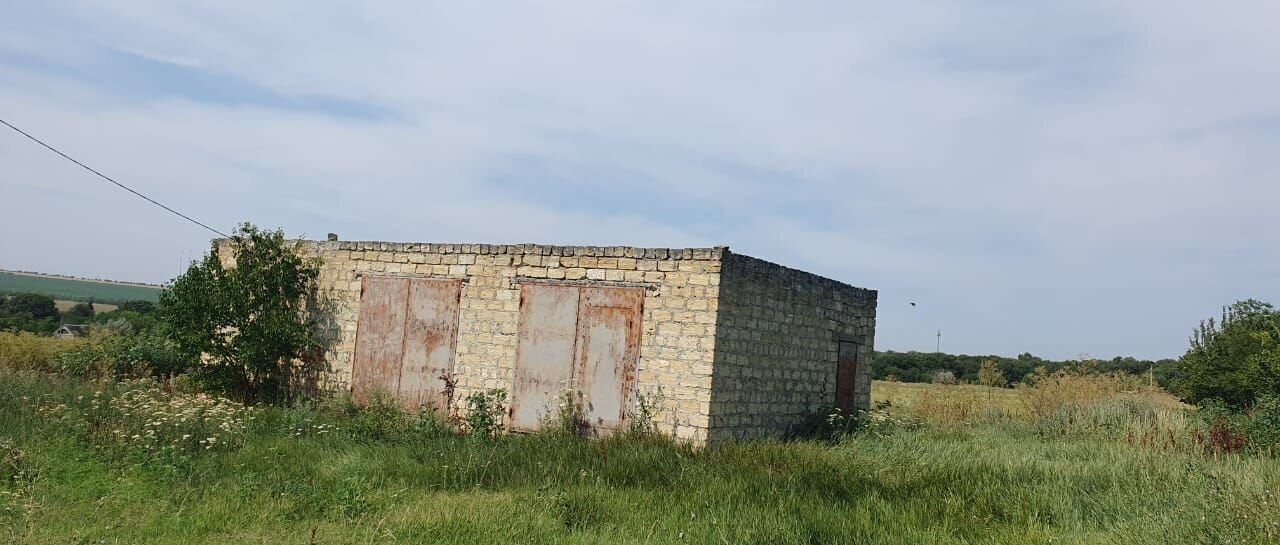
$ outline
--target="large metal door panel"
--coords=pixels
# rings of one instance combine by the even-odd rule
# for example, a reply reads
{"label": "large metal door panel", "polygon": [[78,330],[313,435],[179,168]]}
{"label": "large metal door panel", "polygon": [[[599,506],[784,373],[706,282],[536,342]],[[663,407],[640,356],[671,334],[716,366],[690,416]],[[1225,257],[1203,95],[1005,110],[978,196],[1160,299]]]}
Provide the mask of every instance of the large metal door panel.
{"label": "large metal door panel", "polygon": [[359,404],[367,403],[377,391],[394,396],[399,388],[400,367],[402,358],[408,281],[400,278],[384,278],[365,276],[362,281],[362,290],[357,330],[357,337],[353,364],[352,387],[353,401]]}
{"label": "large metal door panel", "polygon": [[625,420],[632,400],[641,336],[641,319],[644,292],[642,288],[586,287],[581,289],[581,300],[578,311],[577,342],[575,372],[584,418],[597,433],[605,433],[619,428]]}
{"label": "large metal door panel", "polygon": [[458,325],[458,317],[462,283],[458,280],[411,279],[408,286],[402,362],[400,369],[398,397],[403,407],[411,411],[430,406],[438,409],[447,408],[449,400],[445,397],[444,384],[440,377],[451,373],[453,369]]}
{"label": "large metal door panel", "polygon": [[512,429],[524,431],[536,430],[545,417],[556,413],[561,393],[571,388],[571,375],[575,349],[579,301],[578,287],[550,285],[525,284],[520,287],[520,314],[518,319],[516,356],[510,413]]}

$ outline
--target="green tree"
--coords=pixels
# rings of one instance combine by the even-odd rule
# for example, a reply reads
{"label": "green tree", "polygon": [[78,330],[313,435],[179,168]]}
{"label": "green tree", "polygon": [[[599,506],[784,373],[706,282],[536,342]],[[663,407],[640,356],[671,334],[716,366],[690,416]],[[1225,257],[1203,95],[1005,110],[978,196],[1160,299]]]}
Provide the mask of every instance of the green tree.
{"label": "green tree", "polygon": [[314,345],[306,307],[315,300],[319,260],[300,257],[294,243],[287,242],[282,231],[263,231],[246,222],[238,228],[230,240],[232,266],[224,267],[217,247],[173,281],[161,295],[157,311],[168,334],[183,357],[204,360],[193,373],[199,382],[229,395],[251,401],[277,401],[284,395],[290,366]]}
{"label": "green tree", "polygon": [[1221,321],[1216,323],[1213,319],[1202,322],[1191,338],[1189,351],[1179,360],[1173,389],[1191,403],[1197,403],[1211,399],[1218,399],[1230,406],[1240,408],[1252,405],[1259,396],[1280,394],[1280,313],[1269,304],[1251,299],[1237,302],[1224,309]]}
{"label": "green tree", "polygon": [[76,304],[63,315],[66,321],[70,323],[76,323],[81,324],[90,321],[94,316],[94,311],[92,303],[86,303],[82,302]]}
{"label": "green tree", "polygon": [[0,330],[14,330],[42,334],[52,333],[59,326],[59,315],[52,298],[41,295],[29,293],[22,293],[7,297],[0,296]]}
{"label": "green tree", "polygon": [[15,315],[25,314],[35,319],[55,318],[59,315],[53,299],[47,296],[30,293],[19,293],[8,298],[3,305],[5,312]]}
{"label": "green tree", "polygon": [[129,301],[126,301],[120,304],[117,310],[122,311],[133,312],[144,315],[152,313],[155,309],[155,304],[149,301],[141,300],[133,300]]}

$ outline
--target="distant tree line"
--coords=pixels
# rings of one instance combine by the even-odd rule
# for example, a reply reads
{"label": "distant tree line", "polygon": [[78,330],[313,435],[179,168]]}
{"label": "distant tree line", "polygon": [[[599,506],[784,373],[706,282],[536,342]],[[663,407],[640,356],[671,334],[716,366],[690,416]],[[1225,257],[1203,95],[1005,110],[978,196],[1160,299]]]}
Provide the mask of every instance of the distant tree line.
{"label": "distant tree line", "polygon": [[19,293],[11,295],[0,295],[0,331],[19,331],[45,335],[52,334],[63,324],[89,325],[115,331],[143,331],[152,329],[157,322],[154,316],[155,304],[148,301],[126,301],[119,304],[116,310],[105,312],[95,312],[93,302],[81,302],[61,313],[57,308],[54,299],[49,296],[31,293]]}
{"label": "distant tree line", "polygon": [[[991,376],[997,369],[1008,384],[1018,384],[1040,367],[1051,373],[1060,369],[1082,367],[1089,371],[1101,373],[1122,372],[1137,375],[1153,374],[1154,381],[1166,389],[1172,385],[1177,368],[1177,359],[1145,360],[1129,357],[1117,357],[1110,360],[1049,360],[1027,353],[1012,358],[998,355],[961,355],[940,353],[883,351],[875,353],[872,366],[874,378],[880,380],[890,379],[906,382],[962,382],[986,384],[999,381]],[[988,363],[985,376],[983,370],[984,362]]]}

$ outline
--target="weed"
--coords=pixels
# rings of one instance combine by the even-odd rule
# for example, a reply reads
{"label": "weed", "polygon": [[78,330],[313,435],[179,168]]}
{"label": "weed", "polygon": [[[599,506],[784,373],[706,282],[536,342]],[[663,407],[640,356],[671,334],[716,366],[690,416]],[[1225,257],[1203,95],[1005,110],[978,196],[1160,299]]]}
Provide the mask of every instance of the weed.
{"label": "weed", "polygon": [[637,392],[635,409],[627,418],[627,433],[632,436],[658,436],[658,431],[656,421],[657,408],[663,404],[664,399],[662,387],[658,387],[653,394],[647,394],[643,392]]}
{"label": "weed", "polygon": [[492,389],[475,392],[467,396],[466,401],[465,427],[468,434],[474,437],[489,438],[497,436],[502,430],[503,424],[503,418],[506,412],[507,392],[502,389]]}
{"label": "weed", "polygon": [[8,543],[16,543],[33,532],[36,513],[40,506],[35,497],[35,486],[38,472],[28,462],[25,453],[18,449],[11,440],[0,437],[0,522],[0,526],[8,528]]}
{"label": "weed", "polygon": [[570,389],[565,389],[559,394],[557,405],[554,412],[549,412],[542,417],[539,428],[543,433],[555,435],[575,436],[584,436],[590,429],[582,404],[580,394]]}

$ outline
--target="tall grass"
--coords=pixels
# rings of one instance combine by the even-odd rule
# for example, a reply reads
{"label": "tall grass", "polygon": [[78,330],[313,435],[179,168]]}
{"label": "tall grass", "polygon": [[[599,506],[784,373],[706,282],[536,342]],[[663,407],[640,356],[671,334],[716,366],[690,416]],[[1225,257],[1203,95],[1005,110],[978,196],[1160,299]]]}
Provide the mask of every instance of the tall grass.
{"label": "tall grass", "polygon": [[82,338],[70,338],[66,339],[23,332],[0,332],[0,368],[14,370],[31,370],[49,372],[60,371],[58,358],[62,354],[85,347],[89,341]]}
{"label": "tall grass", "polygon": [[[156,407],[185,407],[192,395],[155,388],[140,396],[141,383],[103,382],[0,369],[0,541],[20,543],[308,543],[314,530],[316,543],[858,543],[1273,543],[1280,538],[1280,468],[1271,460],[1245,456],[1208,457],[1083,436],[1046,438],[1028,426],[933,426],[877,436],[855,435],[837,444],[762,442],[697,449],[646,435],[587,442],[565,434],[492,436],[454,434],[414,415],[359,411],[340,401],[258,409],[235,443],[221,448],[182,448],[183,456],[137,456],[75,423],[95,413],[94,402],[142,416],[139,398],[153,400]],[[194,430],[227,417],[215,411],[206,418],[195,411],[190,424]],[[186,432],[162,425],[166,442]]]}

